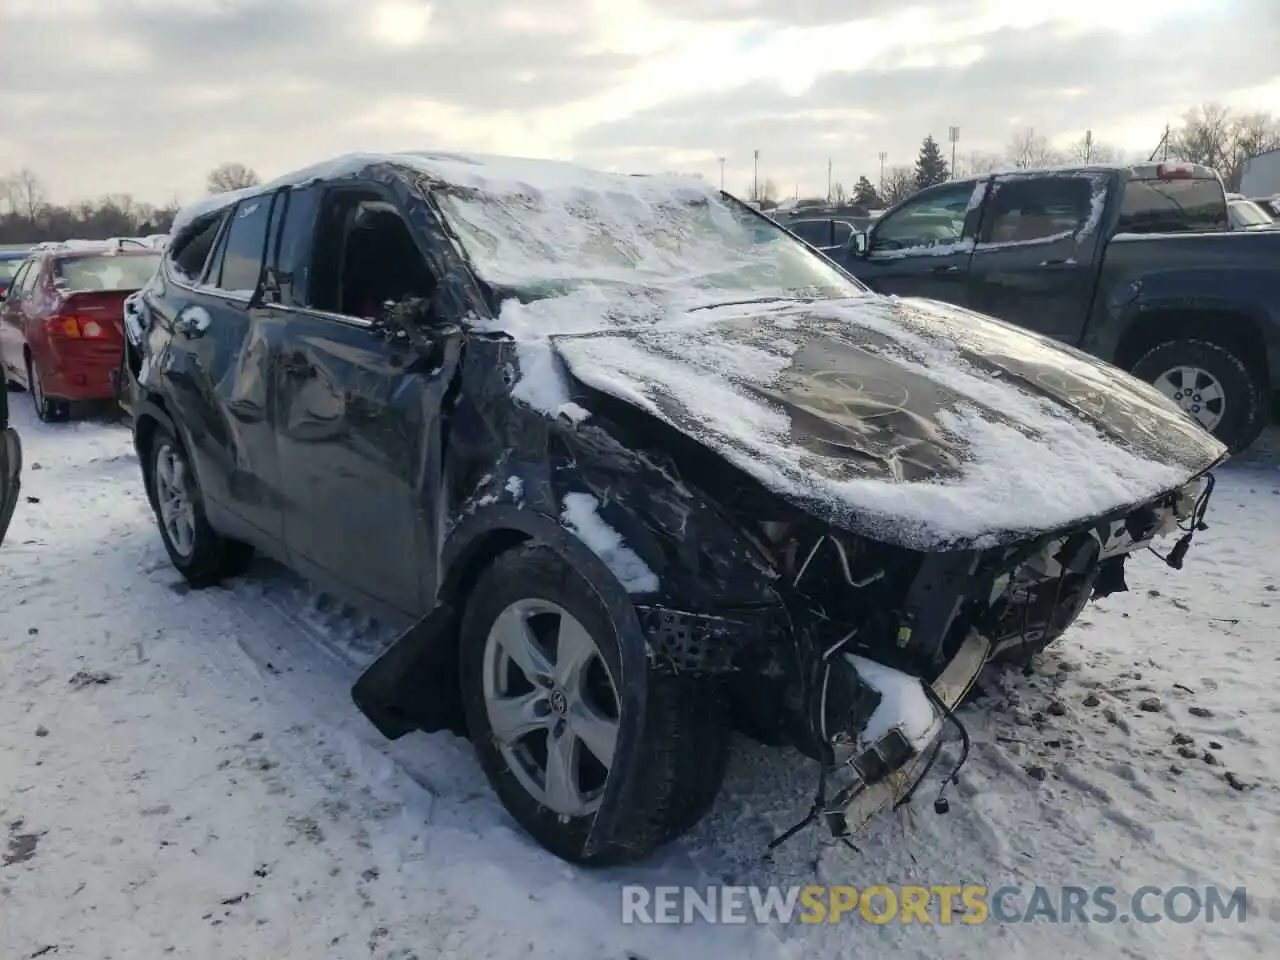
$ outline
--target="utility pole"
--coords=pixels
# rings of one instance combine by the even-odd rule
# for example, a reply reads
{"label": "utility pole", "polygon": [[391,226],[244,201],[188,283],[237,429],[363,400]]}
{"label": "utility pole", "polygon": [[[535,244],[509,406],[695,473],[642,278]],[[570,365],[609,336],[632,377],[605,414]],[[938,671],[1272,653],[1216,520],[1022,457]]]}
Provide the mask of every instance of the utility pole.
{"label": "utility pole", "polygon": [[722,193],[724,190],[725,167],[726,157],[721,156],[717,158],[719,164],[720,174],[720,189]]}
{"label": "utility pole", "polygon": [[827,190],[827,205],[831,207],[832,201],[832,159],[828,158],[828,163]]}
{"label": "utility pole", "polygon": [[883,198],[885,186],[885,165],[887,157],[887,152],[881,150],[878,155],[880,167],[879,180],[878,188],[880,197]]}
{"label": "utility pole", "polygon": [[1166,124],[1162,141],[1163,145],[1163,160],[1167,162],[1169,157],[1170,126]]}
{"label": "utility pole", "polygon": [[961,129],[957,126],[949,126],[949,141],[951,145],[951,156],[950,179],[955,179],[956,175],[955,167],[956,157],[956,145],[958,141]]}
{"label": "utility pole", "polygon": [[754,166],[753,179],[753,198],[756,202],[760,202],[759,187],[759,149],[753,150],[753,162]]}

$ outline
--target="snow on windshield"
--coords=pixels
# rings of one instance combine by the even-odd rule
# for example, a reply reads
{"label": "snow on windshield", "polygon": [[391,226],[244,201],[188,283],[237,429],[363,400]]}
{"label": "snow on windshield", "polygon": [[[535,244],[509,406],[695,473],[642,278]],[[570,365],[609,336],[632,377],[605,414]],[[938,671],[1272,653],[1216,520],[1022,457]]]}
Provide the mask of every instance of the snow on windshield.
{"label": "snow on windshield", "polygon": [[771,221],[722,198],[718,192],[694,179],[601,174],[572,167],[571,179],[546,175],[560,165],[543,162],[529,168],[539,175],[502,179],[465,170],[461,177],[455,163],[442,170],[434,163],[431,171],[454,184],[436,193],[443,212],[478,273],[488,282],[532,296],[560,293],[587,283],[666,290],[733,292],[740,294],[847,295],[858,288],[830,264],[789,237]]}

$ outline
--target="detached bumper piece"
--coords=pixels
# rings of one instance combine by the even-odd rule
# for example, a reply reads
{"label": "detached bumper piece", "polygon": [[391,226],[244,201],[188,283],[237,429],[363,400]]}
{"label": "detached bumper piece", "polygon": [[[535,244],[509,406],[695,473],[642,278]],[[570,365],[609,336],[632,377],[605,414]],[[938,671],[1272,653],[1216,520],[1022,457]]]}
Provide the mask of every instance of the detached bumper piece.
{"label": "detached bumper piece", "polygon": [[[971,689],[991,653],[990,640],[972,631],[940,676],[928,687],[917,678],[894,671],[900,689],[893,698],[882,695],[882,710],[891,711],[889,716],[872,718],[877,729],[889,724],[889,729],[844,764],[854,776],[854,782],[843,788],[823,811],[825,820],[834,837],[843,837],[857,831],[882,809],[898,806],[909,799],[918,785],[927,775],[937,758],[947,717],[961,702]],[[931,718],[923,732],[918,702],[902,694],[901,689],[911,690],[911,684],[917,689],[919,699],[928,702]]]}

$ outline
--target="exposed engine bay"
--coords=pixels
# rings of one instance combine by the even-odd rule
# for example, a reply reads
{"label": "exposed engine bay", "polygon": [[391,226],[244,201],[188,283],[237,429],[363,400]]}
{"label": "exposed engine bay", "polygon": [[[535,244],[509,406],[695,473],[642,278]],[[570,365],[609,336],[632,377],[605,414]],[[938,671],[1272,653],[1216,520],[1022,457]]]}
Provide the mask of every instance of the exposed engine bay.
{"label": "exposed engine bay", "polygon": [[[1179,569],[1196,530],[1201,529],[1213,486],[1212,474],[1204,474],[1179,490],[1130,511],[1012,545],[928,553],[907,550],[813,524],[760,523],[760,547],[773,562],[785,618],[755,622],[747,610],[720,618],[686,618],[678,631],[650,608],[654,657],[681,669],[719,673],[749,732],[786,731],[785,738],[823,766],[816,800],[803,826],[821,817],[836,836],[847,836],[886,804],[905,804],[939,759],[945,725],[954,726],[964,744],[960,760],[942,778],[935,809],[946,812],[945,790],[967,755],[968,735],[954,712],[990,659],[1027,661],[1069,628],[1090,600],[1126,590],[1123,566],[1133,554],[1173,534],[1182,533],[1163,560]],[[702,650],[735,650],[733,658],[704,659]]]}

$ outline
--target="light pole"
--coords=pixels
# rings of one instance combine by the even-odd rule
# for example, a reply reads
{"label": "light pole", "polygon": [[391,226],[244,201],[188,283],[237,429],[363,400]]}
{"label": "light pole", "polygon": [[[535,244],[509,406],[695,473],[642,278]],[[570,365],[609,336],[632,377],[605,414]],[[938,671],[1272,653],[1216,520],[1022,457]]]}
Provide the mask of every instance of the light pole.
{"label": "light pole", "polygon": [[1086,130],[1084,141],[1084,161],[1086,164],[1090,163],[1092,154],[1092,146],[1093,140],[1091,130]]}
{"label": "light pole", "polygon": [[885,187],[885,164],[887,157],[887,152],[881,150],[878,155],[880,167],[879,184],[879,190],[881,198],[883,198]]}
{"label": "light pole", "polygon": [[832,161],[829,157],[828,164],[827,205],[831,207],[832,201]]}
{"label": "light pole", "polygon": [[720,189],[722,193],[724,190],[724,181],[726,157],[721,156],[717,158],[720,170]]}
{"label": "light pole", "polygon": [[951,179],[955,179],[956,175],[955,166],[956,156],[956,145],[959,139],[960,129],[958,126],[949,126],[949,139],[951,146],[951,165],[950,169]]}
{"label": "light pole", "polygon": [[755,149],[753,152],[753,198],[756,202],[760,202],[758,169],[759,167],[759,150]]}

